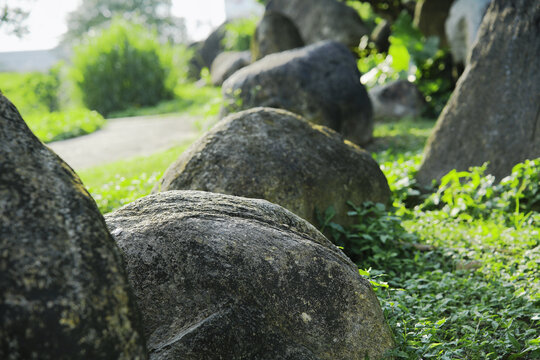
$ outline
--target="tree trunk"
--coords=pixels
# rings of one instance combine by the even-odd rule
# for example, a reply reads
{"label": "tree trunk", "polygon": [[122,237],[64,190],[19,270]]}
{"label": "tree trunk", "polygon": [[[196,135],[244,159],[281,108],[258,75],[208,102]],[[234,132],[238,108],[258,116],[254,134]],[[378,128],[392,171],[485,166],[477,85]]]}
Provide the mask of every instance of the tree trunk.
{"label": "tree trunk", "polygon": [[430,183],[432,179],[438,180],[452,169],[465,170],[472,166],[479,166],[489,161],[488,171],[499,180],[510,173],[514,165],[525,160],[540,157],[540,0],[493,0],[483,20],[468,66],[460,79],[452,96],[441,115],[425,149],[424,160],[417,175],[418,182],[425,185]]}

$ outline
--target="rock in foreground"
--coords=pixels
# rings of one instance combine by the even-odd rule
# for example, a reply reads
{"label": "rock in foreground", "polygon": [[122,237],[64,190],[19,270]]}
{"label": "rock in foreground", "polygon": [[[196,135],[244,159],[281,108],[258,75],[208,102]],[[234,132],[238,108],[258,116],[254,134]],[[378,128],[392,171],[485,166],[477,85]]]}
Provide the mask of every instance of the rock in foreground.
{"label": "rock in foreground", "polygon": [[166,172],[156,190],[202,190],[252,198],[261,198],[280,205],[316,225],[315,209],[323,211],[332,205],[338,215],[332,220],[344,225],[353,221],[347,214],[350,209],[345,202],[350,201],[358,205],[365,201],[387,203],[390,193],[386,179],[371,155],[350,142],[344,141],[340,135],[325,127],[312,125],[295,114],[282,110],[267,108],[256,108],[231,115],[217,124],[185,152],[179,158]]}
{"label": "rock in foreground", "polygon": [[373,125],[372,106],[364,86],[360,82],[360,76],[355,59],[346,47],[336,42],[328,41],[301,48],[269,55],[238,71],[223,83],[222,91],[226,102],[224,113],[228,113],[260,106],[286,109],[302,116],[314,123],[326,126],[341,133],[348,139],[360,145],[367,143],[372,137]]}
{"label": "rock in foreground", "polygon": [[360,359],[379,359],[385,351],[392,347],[392,339],[377,299],[369,283],[360,277],[356,268],[345,255],[309,224],[281,207],[264,201],[196,191],[168,191],[138,200],[106,216],[107,224],[126,258],[128,275],[142,311],[151,359],[253,359],[264,360],[287,359]]}
{"label": "rock in foreground", "polygon": [[120,252],[108,231],[106,225],[93,200],[84,188],[79,179],[67,165],[32,134],[13,105],[0,94],[0,346],[0,359],[145,359],[146,355],[142,328],[127,281]]}

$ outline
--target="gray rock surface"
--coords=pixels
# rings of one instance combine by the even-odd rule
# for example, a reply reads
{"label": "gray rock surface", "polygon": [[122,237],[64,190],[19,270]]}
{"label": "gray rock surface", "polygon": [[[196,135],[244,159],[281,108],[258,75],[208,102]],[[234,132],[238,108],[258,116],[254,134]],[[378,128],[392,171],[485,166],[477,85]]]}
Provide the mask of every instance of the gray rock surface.
{"label": "gray rock surface", "polygon": [[425,36],[437,36],[440,40],[439,44],[444,47],[448,46],[448,42],[446,38],[445,27],[445,22],[448,17],[450,9],[454,0],[419,0],[416,4],[414,16],[414,25],[418,27]]}
{"label": "gray rock surface", "polygon": [[210,70],[212,84],[217,86],[221,86],[223,82],[235,72],[240,69],[250,64],[251,60],[251,55],[250,51],[226,51],[219,54],[213,61]]}
{"label": "gray rock surface", "polygon": [[537,37],[540,32],[540,2],[535,0],[521,0],[511,1],[493,0],[484,18],[476,45],[473,49],[470,63],[458,83],[448,103],[439,118],[426,146],[424,159],[417,175],[419,183],[430,184],[432,179],[439,179],[452,169],[465,170],[472,166],[479,166],[489,160],[487,171],[500,180],[510,173],[514,165],[525,160],[540,157],[540,60],[540,42]]}
{"label": "gray rock surface", "polygon": [[286,16],[278,12],[272,11],[266,11],[262,19],[257,25],[251,45],[251,49],[252,59],[255,61],[260,59],[267,55],[304,46],[304,42],[295,24]]}
{"label": "gray rock surface", "polygon": [[337,213],[334,221],[344,225],[353,221],[346,214],[350,209],[345,202],[350,201],[358,205],[365,201],[387,203],[390,193],[386,178],[370,155],[352,143],[345,141],[340,135],[325,127],[312,125],[298,116],[286,111],[268,108],[254,108],[228,117],[217,124],[205,135],[195,143],[169,168],[156,188],[162,191],[187,189],[209,191],[253,198],[262,198],[282,206],[316,225],[315,208],[322,212],[332,205]]}
{"label": "gray rock surface", "polygon": [[225,81],[222,88],[225,104],[223,114],[259,106],[282,108],[296,113],[317,124],[324,125],[341,133],[348,139],[360,145],[367,143],[371,139],[373,130],[372,107],[366,90],[359,80],[360,76],[355,59],[346,47],[336,42],[327,41],[296,49],[270,55],[238,71]]}
{"label": "gray rock surface", "polygon": [[448,16],[445,23],[445,31],[454,62],[458,63],[467,64],[469,54],[475,42],[478,31],[487,8],[491,0],[455,0],[452,5]]}
{"label": "gray rock surface", "polygon": [[143,314],[150,359],[248,359],[269,360],[292,359],[366,359],[378,359],[392,347],[392,337],[370,283],[360,277],[354,264],[314,228],[300,218],[280,207],[265,201],[197,191],[168,191],[140,199],[106,216],[107,223],[126,259],[128,275]]}
{"label": "gray rock surface", "polygon": [[302,38],[306,44],[310,44],[325,40],[333,40],[341,43],[350,48],[357,47],[363,35],[369,35],[369,30],[363,23],[356,10],[336,0],[271,0],[267,5],[267,11],[272,11],[281,12],[292,20],[296,25]]}
{"label": "gray rock surface", "polygon": [[416,85],[406,80],[398,80],[387,84],[373,87],[368,93],[373,105],[374,119],[400,119],[406,117],[418,117],[425,105],[425,101],[423,96],[418,89]]}
{"label": "gray rock surface", "polygon": [[203,42],[196,42],[190,45],[190,49],[194,52],[190,60],[189,65],[189,74],[192,78],[199,79],[200,77],[200,71],[205,67],[210,69],[215,58],[225,49],[222,43],[226,35],[226,23],[224,23],[210,33],[210,34]]}
{"label": "gray rock surface", "polygon": [[391,24],[388,20],[383,20],[375,27],[370,35],[370,40],[373,41],[378,52],[388,52],[390,44],[389,42],[389,38],[391,34]]}
{"label": "gray rock surface", "polygon": [[14,106],[4,96],[0,95],[0,338],[0,359],[146,359],[146,353],[142,329],[125,273],[121,254],[108,231],[106,225],[93,200],[70,168],[32,134]]}

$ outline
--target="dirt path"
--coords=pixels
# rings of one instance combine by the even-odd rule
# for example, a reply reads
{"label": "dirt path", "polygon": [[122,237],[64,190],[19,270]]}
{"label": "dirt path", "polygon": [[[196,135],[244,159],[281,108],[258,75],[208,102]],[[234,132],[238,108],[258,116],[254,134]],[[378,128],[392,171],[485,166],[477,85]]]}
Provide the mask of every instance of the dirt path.
{"label": "dirt path", "polygon": [[198,132],[194,124],[196,118],[185,115],[159,115],[155,116],[149,116],[113,119],[109,120],[103,128],[91,134],[71,139],[51,143],[47,145],[67,162],[73,169],[78,170],[126,158],[151,154],[180,144],[197,136]]}

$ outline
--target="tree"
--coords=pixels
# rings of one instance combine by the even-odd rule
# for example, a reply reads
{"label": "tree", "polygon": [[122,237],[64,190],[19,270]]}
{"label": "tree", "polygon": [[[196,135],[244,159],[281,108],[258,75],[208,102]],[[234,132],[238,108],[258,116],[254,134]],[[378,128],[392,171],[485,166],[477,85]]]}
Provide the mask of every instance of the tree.
{"label": "tree", "polygon": [[129,21],[139,23],[156,30],[162,39],[164,39],[175,42],[180,42],[184,40],[186,36],[185,24],[182,19],[173,17],[171,13],[172,0],[134,0],[130,1],[120,0],[84,0],[77,9],[69,14],[67,20],[68,26],[68,30],[65,36],[66,40],[71,41],[79,38],[89,32],[108,25],[114,17],[120,16]]}
{"label": "tree", "polygon": [[30,12],[18,6],[14,7],[8,5],[6,0],[0,0],[0,29],[9,34],[14,34],[19,37],[20,37],[26,34],[28,30],[24,22],[27,18]]}
{"label": "tree", "polygon": [[509,174],[514,165],[528,159],[540,157],[540,60],[540,42],[537,37],[540,32],[540,2],[536,0],[493,0],[483,20],[468,65],[447,105],[441,114],[426,147],[424,160],[416,177],[420,184],[429,184],[432,179],[439,179],[452,169],[463,170],[489,162],[487,171],[499,179]]}

